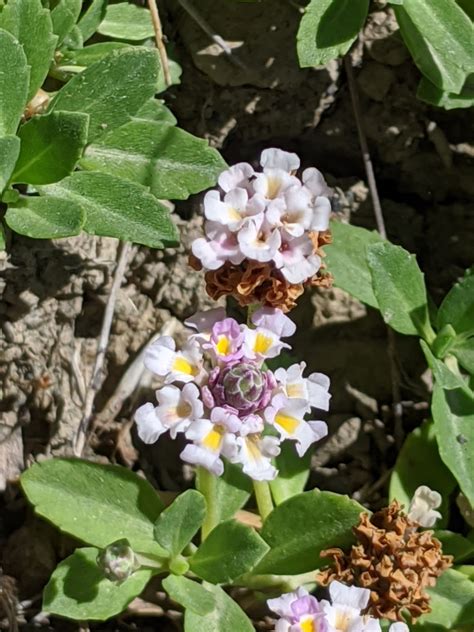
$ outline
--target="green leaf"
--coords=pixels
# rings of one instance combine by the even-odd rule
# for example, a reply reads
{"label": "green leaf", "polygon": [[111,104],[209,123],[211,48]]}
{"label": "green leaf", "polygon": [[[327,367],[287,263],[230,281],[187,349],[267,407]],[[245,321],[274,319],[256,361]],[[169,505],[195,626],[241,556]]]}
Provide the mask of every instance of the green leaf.
{"label": "green leaf", "polygon": [[163,551],[155,542],[153,536],[154,525],[163,506],[155,491],[149,483],[123,467],[93,463],[77,459],[52,459],[35,464],[23,473],[21,477],[22,487],[29,501],[34,505],[36,513],[50,521],[62,530],[87,543],[102,548],[115,541],[126,538],[135,552],[163,555]]}
{"label": "green leaf", "polygon": [[84,41],[83,38],[82,33],[78,26],[74,25],[70,31],[66,36],[60,50],[61,55],[65,50],[81,49],[84,45]]}
{"label": "green leaf", "polygon": [[385,322],[398,332],[408,335],[420,335],[431,343],[435,336],[429,321],[426,289],[424,281],[424,276],[417,264],[415,257],[401,247],[387,242],[371,245],[368,249],[367,261],[372,274],[372,282],[375,296]]}
{"label": "green leaf", "polygon": [[154,532],[156,541],[173,556],[180,554],[186,545],[190,542],[201,526],[205,517],[206,511],[206,502],[203,495],[195,490],[188,490],[177,497],[169,507],[162,511],[155,525]]}
{"label": "green leaf", "polygon": [[53,31],[58,37],[57,46],[60,46],[65,38],[75,25],[81,11],[82,5],[82,0],[60,0],[60,1],[51,12],[51,18],[53,27]]}
{"label": "green leaf", "polygon": [[209,584],[204,584],[205,588],[213,595],[216,604],[213,610],[205,615],[200,615],[190,610],[186,610],[184,627],[186,632],[255,632],[254,627],[246,615],[236,602],[220,587]]}
{"label": "green leaf", "polygon": [[116,4],[108,5],[105,16],[97,31],[102,35],[117,39],[132,41],[139,41],[154,36],[154,31],[150,13],[147,9],[136,6],[127,2]]}
{"label": "green leaf", "polygon": [[6,239],[4,227],[2,223],[0,223],[0,250],[4,250],[6,246]]}
{"label": "green leaf", "polygon": [[455,563],[474,558],[474,543],[461,535],[447,530],[437,530],[434,534],[437,539],[441,541],[444,554],[452,555]]}
{"label": "green leaf", "polygon": [[5,216],[5,221],[11,229],[18,233],[32,238],[47,239],[54,239],[77,235],[81,232],[85,219],[85,214],[81,206],[73,202],[57,198],[41,197],[22,197],[15,203],[9,206]]}
{"label": "green leaf", "polygon": [[417,488],[422,485],[426,485],[440,493],[442,497],[442,503],[439,510],[442,516],[437,525],[444,526],[448,523],[449,513],[449,497],[456,485],[456,481],[441,459],[438,448],[434,425],[430,420],[410,433],[402,446],[390,479],[389,494],[390,500],[396,499],[408,510],[412,498]]}
{"label": "green leaf", "polygon": [[206,141],[195,137],[177,127],[152,121],[134,120],[88,146],[80,163],[82,168],[109,173],[147,186],[156,197],[163,199],[187,199],[190,194],[199,192],[215,184],[218,176],[227,166],[217,151],[209,147]]}
{"label": "green leaf", "polygon": [[166,123],[174,125],[178,122],[172,112],[165,106],[163,101],[154,98],[144,104],[133,118],[134,121],[153,121],[161,123]]}
{"label": "green leaf", "polygon": [[0,194],[5,189],[9,181],[19,155],[20,149],[20,139],[16,136],[10,135],[8,136],[0,137]]}
{"label": "green leaf", "polygon": [[51,109],[76,112],[80,111],[90,114],[89,142],[129,121],[142,105],[154,95],[159,71],[159,62],[156,50],[137,47],[127,48],[114,51],[102,60],[90,66],[81,73],[72,78],[57,94],[52,103]]}
{"label": "green leaf", "polygon": [[446,390],[439,385],[435,383],[433,391],[432,410],[440,456],[458,482],[461,489],[473,507],[474,505],[474,478],[472,474],[474,470],[474,397],[462,389]]}
{"label": "green leaf", "polygon": [[474,70],[474,64],[472,60],[472,25],[470,19],[455,2],[443,0],[405,0],[402,6],[394,7],[395,12],[402,36],[412,56],[415,63],[423,74],[436,86],[444,91],[457,93],[461,92],[467,75]]}
{"label": "green leaf", "polygon": [[461,375],[455,373],[449,369],[443,361],[439,360],[434,356],[426,343],[422,340],[419,341],[429,366],[433,373],[438,384],[447,390],[462,389],[469,394],[470,390],[468,384]]}
{"label": "green leaf", "polygon": [[[168,64],[170,75],[171,85],[179,85],[181,82],[182,69],[180,65],[175,61],[168,56]],[[161,73],[158,80],[157,93],[163,92],[167,90],[169,86],[165,83],[164,73]]]}
{"label": "green leaf", "polygon": [[306,8],[300,24],[297,36],[297,49],[300,66],[304,67],[320,65],[325,65],[331,60],[343,55],[347,52],[364,24],[368,13],[369,0],[312,0]]}
{"label": "green leaf", "polygon": [[444,91],[436,86],[430,81],[426,77],[422,77],[416,93],[417,98],[433,105],[441,107],[447,110],[459,108],[471,108],[474,104],[474,87],[468,78],[459,94]]}
{"label": "green leaf", "polygon": [[60,180],[71,173],[80,157],[87,140],[89,115],[78,112],[66,112],[56,111],[44,116],[36,116],[20,128],[21,150],[11,181],[36,185],[53,183]]}
{"label": "green leaf", "polygon": [[43,7],[40,0],[15,0],[14,2],[10,2],[5,6],[0,14],[0,27],[10,32],[19,42],[23,47],[30,70],[30,79],[27,100],[31,99],[42,85],[47,75],[53,59],[57,38],[53,33],[52,23],[49,11]]}
{"label": "green leaf", "polygon": [[303,491],[309,476],[311,455],[311,451],[307,451],[302,458],[297,453],[293,443],[286,441],[281,444],[281,451],[275,460],[275,465],[278,470],[278,477],[271,481],[270,484],[272,495],[277,505],[291,497]]}
{"label": "green leaf", "polygon": [[43,601],[43,609],[49,613],[76,620],[106,620],[122,612],[134,598],[142,592],[154,572],[150,569],[142,569],[138,570],[122,583],[115,583],[105,578],[96,561],[100,550],[96,548],[79,548],[58,565],[44,590]]}
{"label": "green leaf", "polygon": [[430,596],[430,602],[431,612],[421,617],[413,629],[422,631],[429,626],[440,626],[447,630],[453,630],[457,627],[474,623],[474,583],[463,574],[450,568],[439,577],[434,588],[426,589]]}
{"label": "green leaf", "polygon": [[[214,501],[216,509],[216,518],[221,522],[234,517],[237,511],[245,505],[249,498],[252,491],[252,485],[248,476],[244,475],[239,467],[226,461],[223,475],[217,478],[215,482],[216,486]],[[199,471],[198,469],[196,486],[199,490]]]}
{"label": "green leaf", "polygon": [[179,238],[176,228],[170,217],[169,211],[141,186],[107,174],[88,172],[77,172],[55,184],[39,187],[39,193],[79,203],[86,211],[85,231],[91,234],[115,237],[156,248],[176,244]]}
{"label": "green leaf", "polygon": [[352,527],[358,523],[360,513],[367,510],[356,502],[347,497],[330,492],[322,492],[317,489],[296,495],[277,506],[265,521],[261,533],[263,538],[271,548],[255,570],[258,574],[298,574],[308,572],[318,568],[327,562],[318,555],[322,550],[332,547],[348,548],[353,542]]}
{"label": "green leaf", "polygon": [[171,599],[185,608],[199,615],[205,615],[211,612],[215,606],[215,599],[213,595],[200,584],[183,576],[168,575],[162,582],[164,588]]}
{"label": "green leaf", "polygon": [[191,570],[201,578],[214,583],[230,583],[243,574],[252,570],[269,549],[264,540],[251,528],[233,520],[229,520],[219,524],[214,528],[189,561]]}
{"label": "green leaf", "polygon": [[367,249],[370,245],[381,242],[381,236],[374,231],[336,221],[332,221],[330,226],[333,238],[333,243],[323,248],[326,254],[325,263],[328,267],[328,271],[334,275],[334,284],[364,303],[378,309],[378,304],[373,291],[371,273],[367,261]]}
{"label": "green leaf", "polygon": [[84,41],[87,41],[96,31],[105,16],[108,0],[92,0],[91,4],[81,17],[78,23],[78,26],[82,34]]}
{"label": "green leaf", "polygon": [[130,48],[129,44],[121,42],[100,42],[102,43],[93,44],[77,50],[65,50],[62,59],[61,57],[59,68],[64,71],[64,67],[77,66],[81,68],[85,68],[95,63],[100,61],[105,57],[114,51],[119,49]]}
{"label": "green leaf", "polygon": [[474,274],[466,274],[459,282],[454,285],[444,299],[439,308],[437,318],[437,325],[439,329],[447,325],[451,325],[458,334],[467,333],[474,333]]}
{"label": "green leaf", "polygon": [[[29,70],[23,48],[9,32],[0,28],[0,57],[2,65],[2,70],[0,74],[0,136],[15,134],[26,104],[29,78]],[[0,26],[2,25],[1,20],[2,15],[0,12]]]}

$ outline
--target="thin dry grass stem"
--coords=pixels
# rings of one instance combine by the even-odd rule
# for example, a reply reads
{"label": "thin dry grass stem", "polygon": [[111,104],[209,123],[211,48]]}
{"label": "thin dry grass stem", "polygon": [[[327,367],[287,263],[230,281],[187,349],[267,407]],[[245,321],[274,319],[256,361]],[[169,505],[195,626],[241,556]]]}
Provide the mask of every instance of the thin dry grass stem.
{"label": "thin dry grass stem", "polygon": [[94,367],[88,390],[85,398],[84,413],[76,435],[73,449],[75,456],[82,456],[89,436],[92,428],[93,410],[94,402],[96,395],[103,383],[103,366],[108,345],[118,292],[120,288],[131,251],[132,245],[130,242],[124,242],[120,248],[111,289],[105,309]]}
{"label": "thin dry grass stem", "polygon": [[[372,162],[362,119],[358,93],[353,71],[351,51],[343,58],[347,77],[362,156],[373,206],[377,229],[383,239],[387,239],[387,234]],[[401,403],[400,378],[396,352],[395,335],[392,329],[387,325],[388,347],[388,353],[390,368],[392,399],[392,410],[394,418],[394,436],[396,445],[399,449],[403,442],[404,435],[403,426],[403,408]]]}
{"label": "thin dry grass stem", "polygon": [[155,33],[156,46],[159,53],[164,75],[165,82],[168,87],[171,86],[172,82],[169,66],[169,62],[165,46],[163,40],[163,32],[157,4],[156,0],[147,0],[149,9],[150,10],[152,22]]}

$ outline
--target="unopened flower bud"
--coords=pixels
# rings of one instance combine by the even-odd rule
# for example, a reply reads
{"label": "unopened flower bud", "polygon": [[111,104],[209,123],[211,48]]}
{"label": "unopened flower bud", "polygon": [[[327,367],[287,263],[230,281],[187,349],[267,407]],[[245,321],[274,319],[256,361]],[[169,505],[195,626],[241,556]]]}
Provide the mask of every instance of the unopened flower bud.
{"label": "unopened flower bud", "polygon": [[107,578],[111,581],[122,582],[132,575],[140,566],[136,556],[127,539],[121,539],[111,544],[101,551],[97,559],[97,563]]}

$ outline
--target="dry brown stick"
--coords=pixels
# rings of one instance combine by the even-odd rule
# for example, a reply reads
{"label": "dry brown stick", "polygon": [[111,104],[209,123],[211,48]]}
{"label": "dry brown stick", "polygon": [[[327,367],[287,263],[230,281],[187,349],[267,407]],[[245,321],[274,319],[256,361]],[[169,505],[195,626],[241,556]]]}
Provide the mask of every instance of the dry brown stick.
{"label": "dry brown stick", "polygon": [[108,298],[104,314],[95,361],[93,372],[85,400],[84,412],[75,440],[73,449],[76,456],[82,456],[87,440],[93,416],[93,408],[95,397],[103,382],[103,366],[107,349],[117,296],[122,282],[132,245],[130,242],[124,242],[120,247],[120,253],[118,257],[113,279],[111,290]]}
{"label": "dry brown stick", "polygon": [[147,0],[149,9],[150,10],[152,22],[155,33],[155,39],[161,62],[163,69],[165,82],[168,87],[171,86],[172,82],[169,66],[169,62],[165,46],[163,40],[163,33],[156,0]]}
{"label": "dry brown stick", "polygon": [[[352,67],[352,57],[350,51],[344,58],[345,67],[351,98],[352,105],[365,169],[378,231],[383,239],[387,239],[387,234],[371,157],[363,125],[357,88]],[[394,418],[394,436],[397,447],[401,446],[403,439],[402,409],[398,367],[396,358],[395,337],[394,331],[387,324],[388,344],[388,352],[390,367],[392,398],[392,407]]]}

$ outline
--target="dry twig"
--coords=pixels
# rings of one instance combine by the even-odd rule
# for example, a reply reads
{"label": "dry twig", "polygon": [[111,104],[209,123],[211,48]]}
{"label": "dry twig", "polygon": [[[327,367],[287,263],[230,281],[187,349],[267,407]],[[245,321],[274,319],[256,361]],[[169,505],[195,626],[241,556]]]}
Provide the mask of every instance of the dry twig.
{"label": "dry twig", "polygon": [[163,69],[165,82],[168,87],[171,86],[172,82],[169,66],[169,62],[165,46],[163,40],[163,33],[156,0],[147,0],[155,33],[155,39],[161,62]]}

